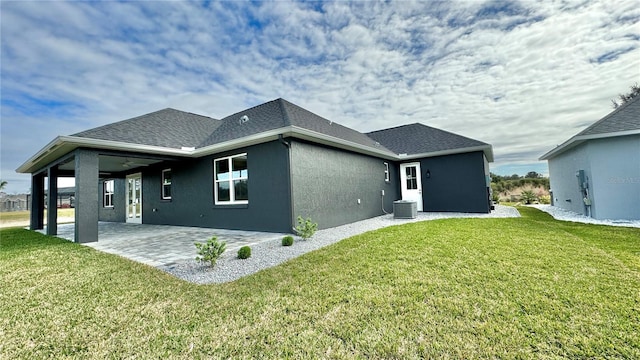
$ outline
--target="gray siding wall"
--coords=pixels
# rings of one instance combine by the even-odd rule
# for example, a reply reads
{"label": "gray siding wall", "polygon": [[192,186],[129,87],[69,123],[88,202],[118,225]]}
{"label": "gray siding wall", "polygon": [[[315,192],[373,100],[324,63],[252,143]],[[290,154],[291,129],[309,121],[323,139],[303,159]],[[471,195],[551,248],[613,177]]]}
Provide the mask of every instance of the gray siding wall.
{"label": "gray siding wall", "polygon": [[584,170],[589,183],[591,186],[591,171],[588,153],[588,144],[584,143],[567,151],[548,161],[550,181],[550,189],[553,193],[554,205],[561,208],[581,214],[585,214],[583,199],[579,186],[578,180],[575,174],[579,170]]}
{"label": "gray siding wall", "polygon": [[[160,164],[145,169],[142,174],[143,188],[143,224],[158,224],[280,232],[291,232],[291,205],[288,181],[288,149],[278,141],[271,142],[209,156],[199,159]],[[214,205],[214,177],[213,163],[214,159],[247,152],[249,205]],[[172,168],[172,200],[161,199],[161,171],[167,168]]]}
{"label": "gray siding wall", "polygon": [[640,135],[633,135],[606,139],[590,140],[588,148],[593,182],[592,187],[593,198],[592,203],[594,217],[598,219],[626,219],[640,220]]}
{"label": "gray siding wall", "polygon": [[578,170],[584,170],[588,179],[590,196],[592,204],[591,209],[592,217],[599,219],[640,219],[640,135],[628,136],[590,140],[549,160],[550,181],[556,206],[585,215],[584,205],[575,174]]}
{"label": "gray siding wall", "polygon": [[[398,176],[397,164],[385,160],[295,140],[291,141],[293,197],[293,216],[311,217],[322,229],[341,225],[381,215],[383,215],[381,190],[385,190],[384,207],[387,212],[392,212],[394,200],[399,199]],[[390,164],[390,182],[384,181],[384,161]]]}
{"label": "gray siding wall", "polygon": [[[100,205],[99,212],[99,221],[114,222],[126,222],[126,196],[125,179],[121,178],[107,178],[105,179],[100,179],[98,188]],[[104,207],[104,180],[114,180],[114,192],[113,199],[114,207],[110,208]]]}
{"label": "gray siding wall", "polygon": [[[446,212],[490,213],[489,197],[485,169],[485,158],[482,151],[469,153],[458,154],[420,159],[423,199],[423,211]],[[428,169],[430,173],[430,178],[425,177]]]}

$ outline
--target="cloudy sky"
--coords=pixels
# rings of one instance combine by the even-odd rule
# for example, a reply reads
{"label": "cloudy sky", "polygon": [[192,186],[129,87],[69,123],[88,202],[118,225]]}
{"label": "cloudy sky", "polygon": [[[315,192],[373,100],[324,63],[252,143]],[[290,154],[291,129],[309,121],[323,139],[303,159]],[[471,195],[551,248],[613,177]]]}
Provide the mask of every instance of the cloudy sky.
{"label": "cloudy sky", "polygon": [[59,2],[1,1],[1,179],[8,181],[7,193],[28,191],[30,176],[15,174],[15,169],[57,135],[64,135],[169,107],[218,118],[264,102],[281,97],[331,120],[364,132],[410,123],[419,122],[493,144],[495,158],[491,171],[500,174],[525,173],[530,170],[546,173],[546,164],[536,158],[611,111],[611,100],[640,80],[640,8],[637,1],[507,1],[334,2],[163,2]]}

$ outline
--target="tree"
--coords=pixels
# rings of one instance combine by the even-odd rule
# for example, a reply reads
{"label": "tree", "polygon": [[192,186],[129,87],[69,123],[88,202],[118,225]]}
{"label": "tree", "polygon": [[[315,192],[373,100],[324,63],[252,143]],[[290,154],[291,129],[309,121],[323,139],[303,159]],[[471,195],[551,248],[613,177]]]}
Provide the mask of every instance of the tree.
{"label": "tree", "polygon": [[521,193],[521,200],[525,202],[525,204],[530,204],[537,200],[537,196],[536,195],[533,191],[530,190],[526,190]]}
{"label": "tree", "polygon": [[538,173],[534,171],[529,171],[525,176],[525,178],[528,178],[535,179],[543,177]]}
{"label": "tree", "polygon": [[640,95],[640,87],[637,82],[633,85],[629,87],[631,91],[627,94],[619,94],[618,96],[619,102],[614,99],[610,100],[612,101],[612,105],[614,109],[617,108],[627,102]]}
{"label": "tree", "polygon": [[6,186],[8,183],[7,181],[1,180],[0,181],[0,190],[3,190]]}

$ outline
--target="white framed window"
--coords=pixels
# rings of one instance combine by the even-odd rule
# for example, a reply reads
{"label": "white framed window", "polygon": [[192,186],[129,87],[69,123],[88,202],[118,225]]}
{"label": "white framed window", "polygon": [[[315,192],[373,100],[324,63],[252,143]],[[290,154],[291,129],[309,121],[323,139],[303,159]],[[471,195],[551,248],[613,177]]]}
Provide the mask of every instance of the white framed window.
{"label": "white framed window", "polygon": [[384,162],[384,176],[385,182],[390,182],[390,177],[389,164],[386,162]]}
{"label": "white framed window", "polygon": [[103,183],[103,205],[105,208],[109,208],[114,207],[113,203],[114,187],[114,180],[105,180]]}
{"label": "white framed window", "polygon": [[248,178],[247,153],[240,154],[214,160],[214,198],[215,204],[225,205],[228,204],[248,204]]}
{"label": "white framed window", "polygon": [[172,175],[171,169],[166,169],[162,171],[162,199],[168,200],[171,199],[171,195]]}

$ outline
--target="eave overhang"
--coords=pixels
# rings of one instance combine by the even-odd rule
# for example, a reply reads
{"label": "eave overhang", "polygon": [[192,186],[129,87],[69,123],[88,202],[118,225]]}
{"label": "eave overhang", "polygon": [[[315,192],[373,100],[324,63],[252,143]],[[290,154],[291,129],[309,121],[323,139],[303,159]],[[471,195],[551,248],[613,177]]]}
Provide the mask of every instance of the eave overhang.
{"label": "eave overhang", "polygon": [[581,144],[586,141],[596,139],[600,139],[623,136],[634,135],[640,134],[640,129],[634,129],[636,130],[631,130],[598,134],[575,136],[566,141],[555,148],[546,153],[539,158],[541,161],[550,159],[561,154],[566,151]]}
{"label": "eave overhang", "polygon": [[488,161],[493,163],[493,154],[491,145],[445,150],[427,153],[405,155],[401,154],[396,154],[383,147],[377,148],[356,143],[295,126],[287,126],[232,140],[226,141],[196,149],[180,149],[165,147],[96,139],[72,136],[58,136],[20,166],[16,171],[20,173],[34,173],[39,171],[55,160],[79,148],[86,148],[140,153],[144,154],[163,155],[190,158],[197,158],[229,150],[277,140],[279,136],[296,138],[376,157],[388,160],[399,161],[479,151],[483,151]]}
{"label": "eave overhang", "polygon": [[487,159],[488,162],[493,162],[494,160],[492,146],[488,144],[483,145],[472,147],[460,148],[437,151],[425,153],[413,154],[406,154],[408,155],[401,154],[397,156],[397,160],[416,160],[414,159],[433,157],[442,156],[465,153],[475,152],[482,151]]}

